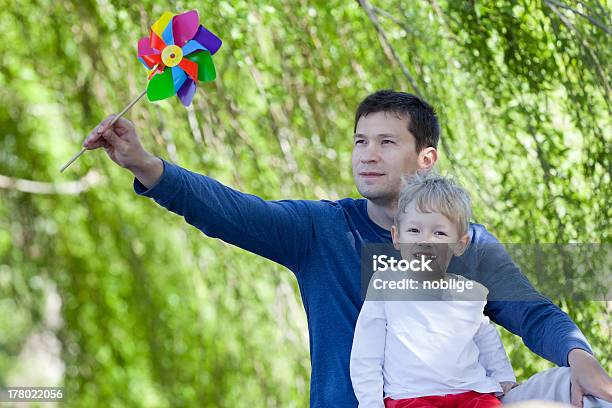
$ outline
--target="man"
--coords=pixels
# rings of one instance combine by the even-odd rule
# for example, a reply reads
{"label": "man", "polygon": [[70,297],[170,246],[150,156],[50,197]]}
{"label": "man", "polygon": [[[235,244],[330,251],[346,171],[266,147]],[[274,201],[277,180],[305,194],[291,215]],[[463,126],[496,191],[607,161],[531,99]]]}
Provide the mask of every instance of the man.
{"label": "man", "polygon": [[[298,200],[268,201],[229,188],[209,177],[193,173],[150,154],[143,149],[132,124],[122,118],[109,130],[110,116],[90,134],[83,144],[88,149],[104,148],[111,159],[134,174],[134,189],[138,194],[153,198],[158,204],[179,215],[206,234],[265,257],[289,268],[296,276],[307,316],[312,367],[310,398],[312,407],[355,407],[357,403],[350,383],[349,360],[355,323],[363,302],[360,284],[360,250],[364,244],[391,243],[390,231],[397,205],[403,175],[432,168],[436,164],[439,124],[433,108],[415,95],[387,90],[377,92],[365,98],[356,112],[352,168],[357,189],[365,199],[343,199],[335,202]],[[583,394],[591,394],[612,401],[612,381],[593,356],[586,339],[567,315],[535,291],[493,236],[482,225],[470,224],[471,250],[466,251],[460,262],[452,262],[448,269],[460,275],[469,275],[476,271],[486,271],[493,284],[510,284],[531,295],[536,300],[489,302],[485,311],[492,320],[519,335],[531,350],[563,367],[547,371],[510,391],[505,398],[510,402],[533,398],[569,401],[571,380],[571,399],[576,405],[581,404]],[[473,253],[480,244],[492,244],[485,254]]]}

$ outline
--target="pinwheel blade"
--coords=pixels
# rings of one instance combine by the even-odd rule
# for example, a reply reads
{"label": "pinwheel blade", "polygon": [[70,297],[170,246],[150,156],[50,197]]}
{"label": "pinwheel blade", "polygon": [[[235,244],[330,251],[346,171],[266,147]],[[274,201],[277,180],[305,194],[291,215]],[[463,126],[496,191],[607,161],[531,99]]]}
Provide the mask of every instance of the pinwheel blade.
{"label": "pinwheel blade", "polygon": [[172,20],[172,29],[174,37],[174,44],[183,47],[188,41],[192,40],[198,31],[199,23],[199,18],[196,10],[192,10],[175,16]]}
{"label": "pinwheel blade", "polygon": [[163,33],[166,28],[171,21],[173,14],[167,11],[162,14],[162,15],[151,27],[151,29],[158,37],[163,38]]}
{"label": "pinwheel blade", "polygon": [[166,45],[175,45],[174,40],[172,26],[173,26],[172,21],[172,20],[177,17],[173,17],[173,18],[168,24],[164,30],[162,34],[162,38]]}
{"label": "pinwheel blade", "polygon": [[198,80],[205,82],[213,81],[216,77],[216,71],[211,55],[209,51],[205,50],[194,53],[184,58],[196,63],[198,66]]}
{"label": "pinwheel blade", "polygon": [[186,58],[184,58],[180,61],[179,65],[192,80],[197,81],[198,79],[198,64]]}
{"label": "pinwheel blade", "polygon": [[150,38],[144,37],[138,40],[138,58],[143,64],[147,69],[151,69],[154,65],[160,62],[159,56],[157,51],[150,47]]}
{"label": "pinwheel blade", "polygon": [[209,50],[211,55],[214,55],[218,50],[221,47],[222,43],[221,39],[211,32],[207,30],[204,26],[200,25],[196,34],[193,39]]}
{"label": "pinwheel blade", "polygon": [[141,57],[137,57],[145,67],[149,70],[153,69],[155,66],[159,66],[161,63],[161,59],[159,55],[150,55]]}
{"label": "pinwheel blade", "polygon": [[166,46],[166,45],[160,36],[159,36],[152,30],[151,29],[150,36],[150,47],[155,48],[153,49],[157,50],[160,54]]}
{"label": "pinwheel blade", "polygon": [[171,67],[174,86],[175,91],[178,92],[178,91],[186,80],[187,76],[184,70],[179,66],[173,66],[175,67]]}
{"label": "pinwheel blade", "polygon": [[138,40],[138,56],[141,57],[147,55],[155,54],[156,53],[155,49],[150,46],[150,38],[148,37],[144,37]]}
{"label": "pinwheel blade", "polygon": [[176,93],[173,80],[172,73],[171,69],[166,69],[161,73],[157,74],[152,77],[148,84],[147,89],[147,96],[150,101],[155,101],[164,99],[172,96]]}
{"label": "pinwheel blade", "polygon": [[182,51],[184,56],[188,55],[196,51],[201,50],[206,50],[206,48],[196,41],[194,40],[190,40],[182,47]]}
{"label": "pinwheel blade", "polygon": [[188,77],[177,93],[177,95],[184,106],[189,106],[191,103],[196,89],[196,85],[194,81],[189,78]]}

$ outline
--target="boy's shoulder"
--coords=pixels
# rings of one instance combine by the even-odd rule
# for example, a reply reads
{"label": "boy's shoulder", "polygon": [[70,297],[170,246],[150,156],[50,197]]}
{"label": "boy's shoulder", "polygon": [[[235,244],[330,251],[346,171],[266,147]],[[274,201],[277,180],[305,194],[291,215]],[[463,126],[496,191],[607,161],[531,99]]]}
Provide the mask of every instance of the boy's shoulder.
{"label": "boy's shoulder", "polygon": [[487,301],[487,297],[489,292],[485,286],[478,282],[457,274],[447,273],[447,277],[451,280],[455,282],[445,293],[445,297],[449,300],[457,301],[461,300],[466,301]]}

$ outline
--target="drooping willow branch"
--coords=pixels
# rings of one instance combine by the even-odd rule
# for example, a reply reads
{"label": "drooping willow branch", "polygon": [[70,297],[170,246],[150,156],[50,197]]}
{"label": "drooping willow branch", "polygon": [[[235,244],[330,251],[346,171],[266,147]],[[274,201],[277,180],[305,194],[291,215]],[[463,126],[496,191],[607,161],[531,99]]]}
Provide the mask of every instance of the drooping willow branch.
{"label": "drooping willow branch", "polygon": [[547,1],[546,4],[560,20],[568,29],[570,33],[574,33],[576,37],[580,42],[595,64],[595,68],[600,79],[606,90],[606,94],[610,94],[612,90],[608,82],[607,77],[596,53],[584,38],[581,32],[576,28],[572,22],[567,19],[554,4]]}
{"label": "drooping willow branch", "polygon": [[556,0],[545,0],[545,3],[550,6],[551,5],[568,10],[577,15],[586,19],[609,35],[612,35],[612,30],[603,23],[598,20],[579,11],[571,7]]}
{"label": "drooping willow branch", "polygon": [[45,194],[49,195],[58,194],[73,195],[78,194],[87,190],[95,185],[99,184],[103,181],[103,177],[96,171],[91,170],[81,180],[56,183],[45,182],[9,177],[4,175],[0,175],[0,188],[27,193],[38,194]]}
{"label": "drooping willow branch", "polygon": [[380,25],[378,19],[374,10],[370,3],[366,0],[358,0],[359,3],[364,10],[379,35],[379,37],[382,46],[389,59],[393,59],[400,67],[403,74],[411,85],[415,94],[422,97],[423,95],[416,81],[409,71],[405,64],[404,64],[396,51],[389,41],[384,31]]}

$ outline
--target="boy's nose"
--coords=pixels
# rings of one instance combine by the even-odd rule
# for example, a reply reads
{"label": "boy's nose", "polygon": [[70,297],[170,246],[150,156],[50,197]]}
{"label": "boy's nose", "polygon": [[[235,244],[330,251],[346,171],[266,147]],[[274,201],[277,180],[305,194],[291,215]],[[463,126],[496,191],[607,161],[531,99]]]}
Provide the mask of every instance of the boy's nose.
{"label": "boy's nose", "polygon": [[433,245],[430,240],[423,239],[417,244],[420,249],[432,249],[433,247]]}

